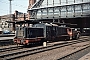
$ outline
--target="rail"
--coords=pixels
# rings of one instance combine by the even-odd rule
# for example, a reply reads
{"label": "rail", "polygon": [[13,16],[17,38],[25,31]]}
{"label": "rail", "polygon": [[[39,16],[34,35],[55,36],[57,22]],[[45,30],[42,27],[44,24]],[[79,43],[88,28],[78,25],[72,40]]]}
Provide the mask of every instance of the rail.
{"label": "rail", "polygon": [[0,58],[6,59],[6,60],[20,58],[21,57],[30,55],[42,52],[47,51],[54,49],[55,49],[67,46],[79,43],[89,41],[88,39],[83,39],[85,40],[77,40],[69,42],[61,43],[56,44],[52,45],[48,45],[47,47],[40,47],[28,49],[30,48],[27,49],[24,49],[19,51],[19,50],[13,52],[13,51],[3,54],[0,55]]}

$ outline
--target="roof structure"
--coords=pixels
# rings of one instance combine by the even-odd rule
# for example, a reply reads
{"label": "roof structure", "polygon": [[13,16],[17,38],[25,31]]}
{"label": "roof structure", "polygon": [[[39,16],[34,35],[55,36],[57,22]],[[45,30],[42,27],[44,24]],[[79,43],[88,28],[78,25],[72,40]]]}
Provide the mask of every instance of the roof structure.
{"label": "roof structure", "polygon": [[51,19],[58,18],[71,18],[86,17],[90,17],[90,0],[39,0],[31,7],[33,8],[27,10],[30,11],[30,15],[31,19],[32,17],[36,19],[48,19],[53,18]]}
{"label": "roof structure", "polygon": [[38,21],[34,20],[26,20],[22,21],[5,21],[9,23],[20,24],[25,24],[26,23],[33,24],[40,23]]}

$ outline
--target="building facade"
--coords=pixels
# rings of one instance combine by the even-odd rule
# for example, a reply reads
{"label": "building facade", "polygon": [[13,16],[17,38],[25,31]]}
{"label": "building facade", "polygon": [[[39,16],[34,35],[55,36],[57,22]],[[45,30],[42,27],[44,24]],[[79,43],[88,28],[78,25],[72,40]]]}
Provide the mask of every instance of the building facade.
{"label": "building facade", "polygon": [[12,13],[10,18],[10,15],[6,15],[0,16],[0,28],[2,28],[2,30],[6,30],[15,31],[15,24],[5,22],[8,21],[13,21],[18,20],[19,21],[28,20],[28,14],[17,11],[16,10],[13,14]]}
{"label": "building facade", "polygon": [[[19,20],[17,21],[29,20],[31,18],[29,16],[31,15],[28,13],[23,13],[16,10],[13,14],[9,15],[10,14],[6,15],[0,16],[0,28],[2,28],[2,30],[9,29],[11,31],[15,31],[15,24],[5,22],[8,21],[12,21]],[[29,0],[29,4],[28,9],[30,9],[36,1],[37,0]],[[10,16],[11,16],[11,17],[10,18]]]}
{"label": "building facade", "polygon": [[2,30],[7,30],[12,31],[13,29],[13,24],[5,22],[8,21],[13,21],[15,18],[14,14],[11,14],[11,18],[10,15],[6,15],[0,16],[1,17],[0,20],[0,28],[2,28]]}
{"label": "building facade", "polygon": [[16,10],[14,14],[15,16],[15,20],[21,20],[19,21],[28,20],[28,14],[27,13],[23,13]]}
{"label": "building facade", "polygon": [[29,4],[28,8],[29,10],[32,6],[36,1],[37,0],[29,0]]}
{"label": "building facade", "polygon": [[[29,4],[28,9],[30,9],[33,5],[34,3],[35,5],[36,0],[29,0]],[[28,20],[30,20],[30,12],[28,10]]]}

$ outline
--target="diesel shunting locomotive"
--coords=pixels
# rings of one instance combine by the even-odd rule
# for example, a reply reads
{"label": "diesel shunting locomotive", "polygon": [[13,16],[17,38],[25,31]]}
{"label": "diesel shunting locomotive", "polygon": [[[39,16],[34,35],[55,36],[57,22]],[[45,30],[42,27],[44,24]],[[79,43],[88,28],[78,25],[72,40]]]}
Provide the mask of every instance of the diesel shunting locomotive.
{"label": "diesel shunting locomotive", "polygon": [[[48,41],[56,41],[65,40],[69,40],[73,38],[77,38],[78,37],[76,32],[75,34],[74,34],[72,29],[69,27],[58,26],[57,24],[53,24],[43,23],[36,23],[31,26],[33,27],[26,26],[22,26],[21,24],[21,26],[16,28],[16,35],[14,39],[14,42],[18,44],[27,45],[31,44],[32,43],[42,42],[41,43]],[[76,37],[75,35],[76,33]]]}
{"label": "diesel shunting locomotive", "polygon": [[75,31],[69,27],[64,26],[66,25],[61,26],[57,24],[53,23],[52,24],[50,23],[40,23],[36,21],[24,20],[26,21],[12,22],[11,23],[19,24],[21,26],[17,27],[16,28],[16,35],[14,39],[14,42],[17,44],[28,45],[33,43],[37,43],[40,42],[41,43],[49,41],[56,41],[65,40],[78,39],[80,35],[80,33],[76,31]]}

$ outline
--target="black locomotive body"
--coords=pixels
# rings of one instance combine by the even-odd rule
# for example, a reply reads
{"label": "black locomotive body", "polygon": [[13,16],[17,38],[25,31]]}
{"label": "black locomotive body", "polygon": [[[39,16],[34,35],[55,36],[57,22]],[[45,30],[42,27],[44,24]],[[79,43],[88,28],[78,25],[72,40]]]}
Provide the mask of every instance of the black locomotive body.
{"label": "black locomotive body", "polygon": [[38,28],[32,27],[18,27],[16,31],[16,37],[14,38],[14,42],[18,44],[29,45],[31,43],[41,42],[42,40],[43,38],[44,40],[43,28],[40,28],[36,27]]}
{"label": "black locomotive body", "polygon": [[42,27],[44,31],[44,36],[45,40],[52,41],[56,41],[64,39],[70,39],[70,35],[68,33],[68,29],[71,29],[68,27],[62,27],[55,24],[47,24],[44,23],[40,24],[36,24],[32,26],[35,27]]}
{"label": "black locomotive body", "polygon": [[31,43],[41,42],[48,41],[56,41],[64,39],[65,40],[70,39],[70,38],[72,35],[72,30],[68,27],[63,27],[53,24],[41,23],[36,24],[32,25],[32,27],[18,27],[16,30],[16,36],[14,40],[15,43],[20,44],[27,45]]}

